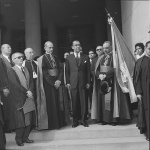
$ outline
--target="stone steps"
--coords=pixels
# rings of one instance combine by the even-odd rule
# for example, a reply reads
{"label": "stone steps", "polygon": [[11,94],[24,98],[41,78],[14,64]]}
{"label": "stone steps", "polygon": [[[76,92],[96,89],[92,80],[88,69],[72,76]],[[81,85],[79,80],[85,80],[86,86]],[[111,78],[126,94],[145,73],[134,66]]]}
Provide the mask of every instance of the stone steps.
{"label": "stone steps", "polygon": [[149,150],[149,142],[146,141],[144,135],[141,135],[134,122],[133,124],[121,125],[113,126],[107,125],[103,126],[99,124],[92,124],[88,127],[79,126],[75,128],[72,128],[71,125],[57,130],[32,131],[29,138],[35,141],[35,143],[31,144],[26,144],[22,147],[18,147],[15,143],[15,134],[13,133],[6,134],[7,144],[7,149],[16,149],[14,150],[21,149],[26,150],[30,149],[41,150]]}
{"label": "stone steps", "polygon": [[16,149],[14,150],[21,149],[26,150],[30,149],[35,150],[149,150],[149,142],[148,142],[143,138],[145,137],[124,137],[120,138],[110,138],[92,139],[85,139],[67,140],[49,141],[35,141],[35,143],[31,144],[25,144],[25,146],[21,147],[16,146],[14,143],[10,143],[10,147],[8,144],[7,148],[10,149]]}

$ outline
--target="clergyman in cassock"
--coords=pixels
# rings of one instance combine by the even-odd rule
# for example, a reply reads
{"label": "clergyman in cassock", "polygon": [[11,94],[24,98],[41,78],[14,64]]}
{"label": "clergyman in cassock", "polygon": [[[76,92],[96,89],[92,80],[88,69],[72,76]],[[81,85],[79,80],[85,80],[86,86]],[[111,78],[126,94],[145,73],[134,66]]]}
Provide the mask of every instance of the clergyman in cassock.
{"label": "clergyman in cassock", "polygon": [[63,108],[61,107],[64,107],[60,104],[59,97],[59,89],[62,79],[63,76],[62,65],[58,57],[53,54],[53,50],[54,46],[52,42],[48,41],[44,44],[45,54],[38,58],[38,71],[37,94],[37,100],[38,120],[38,129],[57,129],[65,125],[65,120],[62,114]]}
{"label": "clergyman in cassock", "polygon": [[145,121],[146,126],[145,127],[146,140],[150,141],[149,140],[150,132],[149,128],[150,124],[149,125],[150,113],[150,81],[150,42],[149,40],[146,44],[145,55],[139,59],[137,61],[135,65],[133,80],[134,82],[135,91],[140,102],[142,103],[143,107],[143,116],[141,116],[141,121]]}
{"label": "clergyman in cassock", "polygon": [[[131,118],[130,103],[130,99],[128,94],[124,94],[118,84],[116,84],[117,88],[116,92],[114,89],[114,76],[113,59],[111,43],[109,41],[105,41],[107,42],[104,42],[103,47],[104,55],[100,56],[97,61],[95,67],[95,77],[93,93],[92,104],[91,117],[92,119],[96,119],[103,125],[107,124],[116,125],[118,119],[125,119],[130,120]],[[121,109],[118,110],[114,109],[114,93],[118,93],[117,94],[119,101],[118,100],[119,108]],[[117,117],[118,118],[113,117],[113,113],[115,112],[119,112],[119,118]]]}
{"label": "clergyman in cassock", "polygon": [[37,97],[35,96],[37,95],[36,91],[36,87],[37,73],[37,62],[33,60],[33,58],[34,52],[32,48],[26,48],[24,51],[25,56],[26,58],[23,63],[23,67],[24,65],[28,70],[30,77],[31,82],[35,83],[34,84],[33,89],[34,93],[33,91],[34,96],[35,104],[37,103],[36,100]]}

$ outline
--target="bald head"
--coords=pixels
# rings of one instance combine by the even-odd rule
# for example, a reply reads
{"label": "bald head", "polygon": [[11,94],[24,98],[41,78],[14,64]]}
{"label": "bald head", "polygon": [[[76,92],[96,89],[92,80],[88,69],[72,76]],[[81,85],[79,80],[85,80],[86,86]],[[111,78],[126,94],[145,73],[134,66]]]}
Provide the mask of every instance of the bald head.
{"label": "bald head", "polygon": [[111,52],[112,50],[111,42],[109,41],[105,41],[103,45],[103,50],[105,54],[107,54]]}
{"label": "bald head", "polygon": [[24,51],[24,53],[26,57],[27,60],[32,60],[33,58],[34,52],[32,48],[26,48]]}
{"label": "bald head", "polygon": [[3,55],[9,56],[10,55],[12,51],[11,52],[11,48],[9,44],[3,44],[1,47],[1,51]]}
{"label": "bald head", "polygon": [[52,42],[48,41],[44,44],[44,48],[46,52],[46,53],[51,54],[53,53],[53,50],[54,46]]}

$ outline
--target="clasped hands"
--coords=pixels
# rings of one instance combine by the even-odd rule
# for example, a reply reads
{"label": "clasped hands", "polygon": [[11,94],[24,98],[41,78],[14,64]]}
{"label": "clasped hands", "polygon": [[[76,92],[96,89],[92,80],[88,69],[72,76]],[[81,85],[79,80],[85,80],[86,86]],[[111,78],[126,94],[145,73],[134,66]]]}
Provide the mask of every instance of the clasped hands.
{"label": "clasped hands", "polygon": [[27,93],[28,98],[33,98],[33,95],[31,91],[27,91],[26,93]]}
{"label": "clasped hands", "polygon": [[105,79],[106,77],[106,75],[105,74],[101,74],[100,73],[99,78],[101,81]]}
{"label": "clasped hands", "polygon": [[4,90],[3,88],[3,93],[6,98],[8,96],[10,92],[9,93],[9,89],[5,88]]}
{"label": "clasped hands", "polygon": [[57,90],[60,86],[61,82],[60,80],[56,80],[54,85]]}

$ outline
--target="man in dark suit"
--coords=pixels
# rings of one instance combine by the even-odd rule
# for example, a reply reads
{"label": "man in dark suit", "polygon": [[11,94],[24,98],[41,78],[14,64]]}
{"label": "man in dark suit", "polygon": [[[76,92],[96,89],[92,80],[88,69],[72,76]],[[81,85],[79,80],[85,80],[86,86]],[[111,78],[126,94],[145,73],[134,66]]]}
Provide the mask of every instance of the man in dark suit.
{"label": "man in dark suit", "polygon": [[72,126],[73,128],[78,126],[79,124],[79,122],[77,121],[81,120],[81,124],[86,127],[88,127],[88,125],[86,121],[85,122],[86,112],[86,106],[87,100],[86,102],[85,93],[87,87],[87,90],[90,86],[90,62],[88,56],[81,53],[80,54],[81,48],[80,42],[76,40],[77,41],[73,41],[72,46],[73,51],[74,49],[74,54],[69,55],[66,60],[66,82],[68,89],[71,89],[72,104],[73,114],[73,124]]}
{"label": "man in dark suit", "polygon": [[12,125],[10,128],[11,129],[15,129],[16,135],[15,139],[18,146],[24,146],[24,143],[31,143],[35,142],[33,140],[29,140],[29,135],[31,127],[33,116],[35,110],[35,106],[33,98],[33,83],[29,82],[30,80],[29,72],[28,72],[27,68],[23,67],[22,68],[23,58],[23,54],[21,53],[14,53],[12,56],[12,61],[13,61],[15,65],[14,66],[12,69],[8,70],[8,74],[9,86],[11,101],[8,103],[10,103],[9,108],[9,115],[11,115],[12,119],[9,120]]}
{"label": "man in dark suit", "polygon": [[5,149],[5,136],[3,132],[3,125],[4,125],[2,113],[1,106],[2,105],[4,104],[1,102],[1,95],[0,97],[0,149],[4,149],[3,150]]}
{"label": "man in dark suit", "polygon": [[[149,121],[150,115],[150,41],[147,41],[145,47],[145,55],[137,60],[136,64],[135,65],[134,71],[133,80],[134,85],[136,94],[140,104],[140,102],[141,102],[143,106],[143,114],[140,119],[139,121],[141,122],[142,126],[140,126],[142,130],[142,128],[145,130],[143,130],[146,136],[146,140],[149,141],[150,135],[150,125]],[[142,123],[143,122],[145,123]]]}

